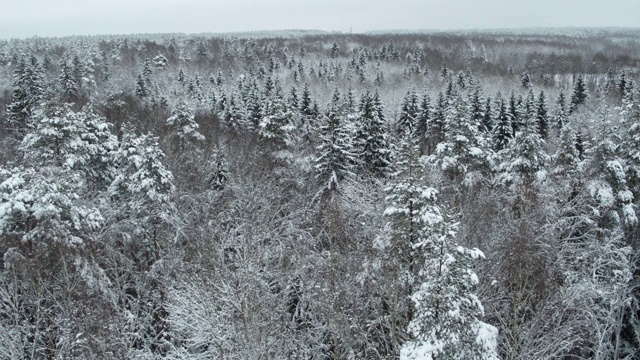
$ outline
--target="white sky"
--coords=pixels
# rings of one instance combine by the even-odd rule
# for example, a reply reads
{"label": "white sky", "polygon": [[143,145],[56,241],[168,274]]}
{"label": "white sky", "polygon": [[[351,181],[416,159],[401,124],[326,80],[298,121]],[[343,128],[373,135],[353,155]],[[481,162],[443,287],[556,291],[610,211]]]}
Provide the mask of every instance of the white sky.
{"label": "white sky", "polygon": [[413,29],[456,29],[578,26],[583,27],[617,26],[622,27],[640,27],[640,0],[207,0],[0,0],[0,38],[47,36],[176,32],[189,33],[300,29],[361,32],[370,30]]}

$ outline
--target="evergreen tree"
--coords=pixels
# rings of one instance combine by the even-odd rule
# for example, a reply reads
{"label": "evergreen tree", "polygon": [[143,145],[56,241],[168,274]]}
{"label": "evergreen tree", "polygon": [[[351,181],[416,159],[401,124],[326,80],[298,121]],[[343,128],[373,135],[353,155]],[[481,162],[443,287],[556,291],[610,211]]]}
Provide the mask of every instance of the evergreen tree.
{"label": "evergreen tree", "polygon": [[179,148],[184,151],[186,145],[198,141],[204,141],[205,137],[198,131],[199,125],[195,120],[195,116],[193,110],[189,108],[185,101],[180,101],[172,112],[172,116],[166,120],[167,125],[174,128],[174,133],[178,140]]}
{"label": "evergreen tree", "polygon": [[24,58],[19,60],[14,75],[13,86],[13,90],[11,102],[7,107],[7,119],[10,124],[20,126],[26,126],[30,116],[35,109],[43,100],[44,95],[43,82],[43,72],[36,59],[33,56],[28,63]]}
{"label": "evergreen tree", "polygon": [[515,184],[520,184],[524,185],[526,190],[529,190],[529,186],[543,174],[546,167],[549,163],[550,157],[545,153],[544,140],[541,138],[535,122],[535,118],[530,118],[526,117],[515,137],[508,144],[501,152],[502,162],[498,168],[501,173],[498,177],[499,182],[506,185]]}
{"label": "evergreen tree", "polygon": [[227,161],[225,156],[221,149],[215,147],[212,152],[212,163],[213,167],[211,176],[209,182],[213,189],[217,191],[222,191],[228,183],[229,179],[229,169]]}
{"label": "evergreen tree", "polygon": [[477,124],[479,130],[484,128],[485,106],[483,103],[482,94],[482,90],[479,86],[475,86],[469,98],[470,111],[469,115],[472,123]]}
{"label": "evergreen tree", "polygon": [[569,109],[569,113],[575,112],[579,106],[585,103],[587,96],[586,84],[585,83],[582,75],[578,75],[574,85],[573,93],[571,99],[571,104]]}
{"label": "evergreen tree", "polygon": [[59,79],[65,94],[68,98],[73,100],[78,95],[78,91],[77,84],[75,80],[70,67],[66,61],[62,61],[60,65],[60,74]]}
{"label": "evergreen tree", "polygon": [[324,117],[324,121],[320,128],[320,134],[321,144],[317,148],[320,153],[315,160],[316,177],[322,180],[324,184],[321,192],[327,193],[332,197],[338,190],[339,182],[345,178],[353,175],[352,169],[357,160],[355,155],[352,151],[353,147],[352,138],[350,132],[347,127],[347,117],[344,113],[344,109],[340,107],[332,107]]}
{"label": "evergreen tree", "polygon": [[296,87],[292,87],[290,93],[289,100],[289,104],[292,109],[296,109],[296,111],[299,107],[299,101]]}
{"label": "evergreen tree", "polygon": [[421,151],[425,151],[427,139],[430,130],[432,118],[431,100],[429,96],[426,92],[422,97],[419,108],[419,110],[416,121],[416,134],[420,140]]}
{"label": "evergreen tree", "polygon": [[313,107],[310,90],[309,89],[308,84],[305,83],[303,91],[299,109],[301,114],[305,116],[312,116],[313,114]]}
{"label": "evergreen tree", "polygon": [[548,112],[544,92],[540,91],[537,102],[536,107],[536,122],[539,133],[543,140],[546,140],[548,135]]}
{"label": "evergreen tree", "polygon": [[143,74],[139,74],[136,80],[136,85],[135,92],[138,97],[143,98],[147,97],[149,96],[147,88],[146,83],[142,75]]}
{"label": "evergreen tree", "polygon": [[[162,161],[165,155],[159,148],[158,139],[149,135],[136,136],[132,128],[128,125],[123,128],[122,140],[112,156],[117,170],[114,180],[109,187],[109,192],[113,198],[123,202],[126,208],[123,212],[134,218],[142,220],[149,227],[144,230],[149,231],[163,216],[171,202],[171,195],[174,190],[172,173],[166,169]],[[146,232],[145,241],[153,240],[151,232]]]}
{"label": "evergreen tree", "polygon": [[620,145],[620,155],[625,160],[628,185],[633,192],[637,203],[640,198],[640,92],[627,84],[620,111],[623,127],[627,129],[622,138]]}
{"label": "evergreen tree", "polygon": [[336,42],[334,42],[331,49],[331,58],[334,59],[338,57],[340,53],[340,50]]}
{"label": "evergreen tree", "polygon": [[[437,190],[424,184],[424,164],[419,160],[420,156],[418,138],[413,133],[406,133],[401,136],[398,147],[394,152],[393,167],[394,172],[391,176],[391,185],[385,190],[388,194],[386,199],[388,204],[384,214],[389,217],[391,225],[391,251],[399,267],[398,271],[401,283],[407,296],[413,293],[412,285],[418,273],[421,262],[420,254],[415,252],[415,247],[424,237],[424,225],[425,215],[429,215],[433,212]],[[413,310],[410,304],[407,304],[408,320],[413,319]]]}
{"label": "evergreen tree", "polygon": [[560,92],[558,99],[556,103],[556,107],[554,113],[554,125],[557,130],[560,131],[566,126],[567,120],[567,112],[565,96],[563,92]]}
{"label": "evergreen tree", "polygon": [[417,95],[415,89],[410,89],[405,95],[398,120],[397,126],[397,130],[399,134],[406,133],[412,133],[416,131],[417,125],[417,120],[420,112],[418,96]]}
{"label": "evergreen tree", "polygon": [[[413,248],[422,253],[424,260],[418,275],[418,287],[410,296],[416,307],[416,316],[410,323],[408,329],[413,338],[405,343],[400,352],[400,359],[465,359],[498,360],[497,341],[498,330],[493,326],[483,322],[481,318],[484,314],[484,309],[474,290],[479,281],[473,269],[472,261],[485,258],[484,254],[476,248],[470,249],[460,245],[456,241],[457,224],[447,213],[436,206],[432,206],[428,211],[422,213],[422,236]],[[435,201],[435,193],[431,201]]]}
{"label": "evergreen tree", "polygon": [[479,133],[478,124],[470,116],[470,106],[462,96],[457,96],[447,108],[445,115],[445,133],[444,140],[437,146],[435,154],[430,156],[430,160],[440,166],[444,173],[456,184],[462,183],[466,186],[471,186],[481,181],[484,172],[489,171],[488,155],[485,142]]}
{"label": "evergreen tree", "polygon": [[508,116],[510,117],[510,121],[512,126],[512,137],[518,132],[522,122],[523,122],[523,115],[521,112],[522,99],[518,100],[513,92],[512,92],[509,99],[508,110]]}
{"label": "evergreen tree", "polygon": [[258,132],[260,136],[274,143],[278,146],[287,146],[292,145],[293,141],[292,134],[294,130],[293,117],[293,113],[289,110],[287,105],[282,97],[277,96],[268,102],[266,109],[266,114],[262,119],[259,124]]}
{"label": "evergreen tree", "polygon": [[373,97],[367,90],[361,97],[358,121],[359,127],[356,138],[356,145],[358,152],[362,159],[362,163],[367,170],[375,174],[382,174],[389,163],[389,152],[386,144],[387,142],[385,129],[384,118],[379,115],[384,111],[379,106],[379,95],[377,91]]}
{"label": "evergreen tree", "polygon": [[491,133],[493,129],[493,121],[496,117],[493,111],[493,109],[491,103],[491,98],[489,97],[488,96],[485,102],[485,107],[483,116],[482,121],[482,131],[486,133]]}
{"label": "evergreen tree", "polygon": [[495,103],[496,113],[496,117],[494,121],[493,132],[493,147],[496,152],[498,152],[506,148],[512,138],[513,130],[511,122],[511,118],[508,112],[506,102],[498,92]]}
{"label": "evergreen tree", "polygon": [[531,80],[529,75],[528,72],[524,71],[523,72],[521,78],[521,86],[526,89],[529,89],[531,85]]}

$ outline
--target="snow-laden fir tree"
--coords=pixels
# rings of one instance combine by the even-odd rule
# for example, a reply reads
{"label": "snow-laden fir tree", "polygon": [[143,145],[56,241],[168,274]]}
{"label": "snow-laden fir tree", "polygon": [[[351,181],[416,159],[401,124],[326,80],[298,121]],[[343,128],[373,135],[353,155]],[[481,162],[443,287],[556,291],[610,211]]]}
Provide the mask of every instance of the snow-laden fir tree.
{"label": "snow-laden fir tree", "polygon": [[315,161],[316,176],[323,184],[322,192],[327,192],[332,195],[338,191],[339,182],[345,178],[353,175],[353,166],[357,162],[357,158],[353,151],[353,143],[352,134],[348,127],[348,120],[343,107],[333,105],[322,119],[323,122],[319,129],[321,144],[316,148],[320,152]]}
{"label": "snow-laden fir tree", "polygon": [[633,202],[634,196],[628,186],[624,159],[620,157],[620,146],[617,142],[617,135],[614,131],[613,116],[607,106],[603,105],[600,110],[600,116],[597,132],[594,139],[594,145],[587,153],[589,160],[586,171],[591,173],[591,179],[586,186],[595,204],[595,209],[601,216],[599,225],[605,228],[613,226],[634,226],[638,222]]}
{"label": "snow-laden fir tree", "polygon": [[294,114],[289,108],[284,99],[281,95],[274,97],[268,101],[265,110],[266,114],[259,123],[258,134],[265,139],[279,147],[289,146],[293,144],[293,134],[295,129],[294,122]]}
{"label": "snow-laden fir tree", "polygon": [[544,93],[541,89],[538,98],[536,105],[536,125],[542,139],[546,140],[548,135],[548,112]]}
{"label": "snow-laden fir tree", "polygon": [[625,161],[625,165],[629,188],[633,191],[637,202],[640,197],[640,92],[631,85],[632,83],[628,81],[620,110],[620,114],[622,122],[622,127],[627,130],[622,136],[622,140],[620,144],[620,155]]}
{"label": "snow-laden fir tree", "polygon": [[356,129],[355,146],[362,163],[367,170],[375,174],[382,174],[389,163],[389,151],[387,147],[387,137],[382,108],[380,108],[378,91],[372,96],[369,92],[365,92],[361,98],[357,123],[358,128]]}
{"label": "snow-laden fir tree", "polygon": [[167,125],[173,128],[174,134],[177,137],[179,148],[183,150],[187,144],[191,144],[200,141],[204,141],[205,137],[198,131],[199,126],[195,120],[195,115],[192,109],[188,107],[187,103],[184,101],[180,101],[176,106],[172,112],[172,116],[166,120]]}
{"label": "snow-laden fir tree", "polygon": [[574,86],[573,92],[571,98],[569,113],[572,113],[576,111],[580,105],[582,105],[586,102],[587,96],[587,92],[586,85],[584,79],[582,75],[578,75],[575,81]]}
{"label": "snow-laden fir tree", "polygon": [[43,100],[44,96],[43,79],[43,71],[36,58],[32,56],[28,61],[21,57],[14,73],[12,98],[10,103],[7,105],[6,118],[10,125],[15,126],[22,127],[26,126],[30,115]]}
{"label": "snow-laden fir tree", "polygon": [[[470,249],[456,243],[457,223],[444,211],[437,206],[432,206],[428,211],[421,214],[422,238],[414,247],[415,251],[420,253],[424,261],[420,268],[417,279],[417,288],[411,296],[416,308],[416,314],[409,324],[408,329],[412,338],[404,344],[400,352],[400,359],[407,360],[467,359],[476,360],[499,360],[497,349],[498,329],[482,321],[484,309],[480,300],[474,292],[479,280],[473,269],[473,262],[484,257],[483,252],[476,248]],[[434,192],[432,202],[436,201]]]}
{"label": "snow-laden fir tree", "polygon": [[402,140],[396,158],[395,166],[398,171],[394,173],[387,200],[389,204],[384,214],[390,218],[392,233],[392,249],[401,267],[400,276],[401,283],[411,297],[413,304],[407,306],[408,331],[412,338],[401,347],[400,359],[496,359],[497,329],[479,320],[484,311],[480,302],[472,291],[479,281],[470,264],[473,259],[484,257],[480,250],[463,248],[455,242],[455,231],[457,224],[452,222],[437,204],[437,190],[424,184],[424,168],[419,159],[418,142],[414,134],[407,134]]}
{"label": "snow-laden fir tree", "polygon": [[408,133],[412,133],[416,130],[417,124],[417,120],[420,112],[419,101],[418,96],[415,89],[411,89],[405,94],[398,119],[397,124],[397,131],[399,134]]}
{"label": "snow-laden fir tree", "polygon": [[137,136],[133,128],[128,125],[123,128],[122,139],[118,148],[113,153],[113,159],[117,170],[114,180],[109,187],[109,192],[111,196],[127,205],[124,214],[142,218],[152,222],[156,221],[161,217],[165,206],[171,202],[171,195],[174,190],[173,175],[164,165],[162,161],[165,155],[159,147],[157,138],[149,135]]}
{"label": "snow-laden fir tree", "polygon": [[65,95],[72,100],[78,95],[78,91],[77,84],[72,73],[71,67],[69,65],[67,61],[62,61],[60,65],[60,71],[59,80]]}
{"label": "snow-laden fir tree", "polygon": [[495,102],[495,118],[493,122],[492,139],[493,145],[493,149],[498,152],[506,148],[513,136],[512,129],[513,129],[512,125],[511,118],[508,112],[506,102],[498,92]]}
{"label": "snow-laden fir tree", "polygon": [[103,187],[112,180],[114,170],[110,153],[117,148],[117,140],[110,130],[111,125],[107,123],[105,118],[97,114],[94,107],[90,105],[86,105],[81,112],[74,112],[71,108],[71,104],[65,104],[61,106],[48,105],[36,111],[33,116],[36,127],[24,137],[21,146],[26,161],[33,163],[52,165],[83,174],[86,180],[98,187]]}
{"label": "snow-laden fir tree", "polygon": [[[421,259],[413,247],[421,241],[424,229],[422,216],[426,213],[431,211],[436,192],[434,188],[426,186],[424,178],[425,168],[424,164],[420,159],[419,141],[415,133],[404,133],[394,151],[390,186],[385,189],[388,194],[386,200],[388,205],[383,214],[389,218],[391,237],[389,246],[392,254],[393,261],[402,291],[402,296],[408,297],[412,293],[418,270],[417,265],[421,264]],[[408,302],[405,306],[407,310],[407,321],[413,320],[414,315],[413,306]]]}
{"label": "snow-laden fir tree", "polygon": [[420,103],[419,112],[416,121],[416,133],[420,140],[421,148],[424,153],[427,143],[427,139],[430,135],[429,133],[431,129],[433,112],[431,105],[431,100],[426,90],[421,99]]}
{"label": "snow-laden fir tree", "polygon": [[477,124],[479,130],[483,128],[483,121],[485,114],[485,106],[482,93],[482,88],[479,86],[475,86],[472,91],[469,95],[470,116],[472,123]]}
{"label": "snow-laden fir tree", "polygon": [[497,117],[494,113],[494,110],[492,106],[492,101],[490,97],[486,98],[485,103],[484,112],[481,124],[482,124],[481,131],[491,137],[490,135],[493,130],[494,119]]}
{"label": "snow-laden fir tree", "polygon": [[224,153],[221,148],[217,147],[212,150],[211,160],[212,158],[212,166],[211,175],[209,181],[210,186],[212,186],[214,190],[220,191],[224,189],[227,184],[229,180],[229,167]]}
{"label": "snow-laden fir tree", "polygon": [[461,94],[452,98],[445,111],[445,135],[443,141],[438,144],[434,154],[429,157],[430,161],[440,167],[443,172],[456,184],[462,184],[466,186],[473,186],[481,181],[485,173],[490,171],[488,147],[478,129],[479,125],[470,114],[470,107]]}
{"label": "snow-laden fir tree", "polygon": [[534,181],[543,179],[546,175],[546,168],[549,163],[550,158],[545,149],[545,141],[541,138],[536,125],[536,119],[531,114],[524,117],[520,127],[513,140],[509,142],[507,146],[499,152],[500,162],[498,169],[500,173],[497,178],[499,183],[506,185],[512,185],[516,184],[525,185],[527,190]]}
{"label": "snow-laden fir tree", "polygon": [[554,127],[559,134],[567,123],[567,119],[568,115],[566,101],[564,93],[561,91],[556,102],[556,105],[553,114]]}

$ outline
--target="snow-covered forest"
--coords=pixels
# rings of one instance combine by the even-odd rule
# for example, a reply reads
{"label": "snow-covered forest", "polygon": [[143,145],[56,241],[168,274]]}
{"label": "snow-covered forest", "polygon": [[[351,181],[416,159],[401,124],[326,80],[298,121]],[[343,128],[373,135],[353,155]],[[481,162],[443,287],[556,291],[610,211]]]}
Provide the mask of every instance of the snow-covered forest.
{"label": "snow-covered forest", "polygon": [[303,31],[224,35],[138,35],[0,40],[0,359],[640,359],[640,235],[637,215],[640,187],[640,31],[620,29],[533,29],[520,31],[341,34]]}

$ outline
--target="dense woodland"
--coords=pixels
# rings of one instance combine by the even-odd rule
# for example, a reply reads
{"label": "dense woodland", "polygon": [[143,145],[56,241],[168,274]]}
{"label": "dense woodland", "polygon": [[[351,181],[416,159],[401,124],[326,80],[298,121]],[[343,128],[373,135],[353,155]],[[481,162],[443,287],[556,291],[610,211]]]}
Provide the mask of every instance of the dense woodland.
{"label": "dense woodland", "polygon": [[0,359],[640,359],[640,240],[637,217],[640,183],[640,31],[631,29],[533,29],[520,31],[341,34],[314,32],[253,33],[220,36],[180,34],[0,40],[0,293]]}

